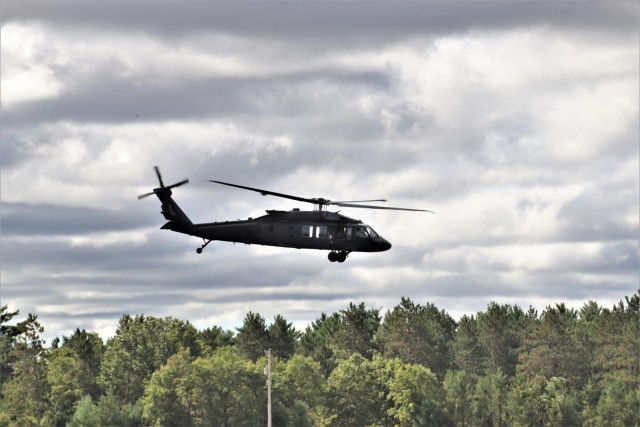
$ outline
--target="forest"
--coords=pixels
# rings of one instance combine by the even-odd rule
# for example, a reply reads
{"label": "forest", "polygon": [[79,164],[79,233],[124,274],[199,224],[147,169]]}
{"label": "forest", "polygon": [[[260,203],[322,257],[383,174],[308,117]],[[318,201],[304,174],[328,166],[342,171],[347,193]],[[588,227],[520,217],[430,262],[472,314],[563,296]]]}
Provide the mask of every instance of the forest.
{"label": "forest", "polygon": [[333,314],[322,314],[301,332],[279,314],[270,323],[258,313],[249,312],[235,332],[214,326],[201,330],[181,319],[122,315],[113,336],[104,341],[97,333],[78,329],[46,345],[41,337],[44,327],[33,312],[23,318],[16,308],[0,307],[0,426],[255,426],[267,424],[266,349],[272,353],[272,419],[275,426],[640,426],[640,290],[609,308],[589,300],[578,311],[559,302],[540,311],[490,301],[485,310],[456,320],[430,302],[417,303],[404,296],[393,309],[385,311],[353,303]]}

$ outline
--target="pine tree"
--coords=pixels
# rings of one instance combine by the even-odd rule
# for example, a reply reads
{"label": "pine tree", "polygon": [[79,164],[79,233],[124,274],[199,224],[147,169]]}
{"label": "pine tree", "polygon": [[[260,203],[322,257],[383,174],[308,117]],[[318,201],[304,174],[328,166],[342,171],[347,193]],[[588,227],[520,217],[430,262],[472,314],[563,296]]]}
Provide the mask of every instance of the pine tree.
{"label": "pine tree", "polygon": [[246,358],[254,362],[268,350],[269,346],[269,336],[265,320],[260,314],[249,312],[245,317],[241,327],[237,328],[236,345],[242,355]]}
{"label": "pine tree", "polygon": [[311,323],[302,334],[298,343],[298,352],[305,356],[311,357],[321,365],[322,371],[325,377],[328,377],[333,370],[337,365],[337,361],[334,352],[334,337],[340,326],[340,319],[337,313],[328,316],[323,312],[320,317]]}
{"label": "pine tree", "polygon": [[5,412],[20,425],[40,425],[46,410],[46,401],[49,385],[47,379],[47,372],[45,362],[46,351],[44,347],[44,342],[39,335],[45,331],[34,314],[30,313],[27,319],[17,325],[19,331],[14,346],[10,352],[10,357],[15,361],[12,365],[12,379],[3,385],[4,401]]}
{"label": "pine tree", "polygon": [[274,321],[268,328],[268,345],[272,352],[272,355],[283,360],[287,360],[293,356],[296,342],[300,335],[292,325],[293,324],[287,322],[282,315],[279,314],[275,316]]}
{"label": "pine tree", "polygon": [[378,309],[366,309],[364,302],[357,305],[350,303],[347,309],[339,311],[339,327],[334,336],[335,352],[336,356],[342,359],[348,358],[353,354],[359,354],[367,358],[371,357],[375,349],[375,345],[374,338],[380,325],[380,317]]}
{"label": "pine tree", "polygon": [[430,303],[425,306],[415,304],[408,298],[402,297],[400,304],[386,314],[377,336],[385,356],[392,358],[397,357],[407,363],[416,363],[427,367],[441,379],[444,378],[446,371],[452,367],[452,343],[455,333],[456,323],[450,316]]}

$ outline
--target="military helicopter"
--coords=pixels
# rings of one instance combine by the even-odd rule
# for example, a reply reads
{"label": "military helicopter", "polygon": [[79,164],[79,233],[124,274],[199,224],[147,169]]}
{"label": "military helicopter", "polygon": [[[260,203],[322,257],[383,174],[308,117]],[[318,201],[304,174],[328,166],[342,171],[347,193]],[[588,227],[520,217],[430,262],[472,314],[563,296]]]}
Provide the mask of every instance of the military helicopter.
{"label": "military helicopter", "polygon": [[382,252],[390,249],[392,244],[378,234],[369,226],[359,221],[329,210],[329,206],[357,208],[425,212],[435,213],[429,210],[363,205],[358,203],[383,202],[387,200],[332,201],[322,198],[306,198],[214,180],[210,182],[256,192],[264,196],[268,195],[285,198],[314,205],[313,211],[302,211],[296,208],[290,211],[266,210],[266,215],[253,219],[194,224],[172,198],[172,189],[188,183],[188,178],[168,186],[164,185],[158,166],[154,166],[160,185],[151,192],[138,196],[139,200],[148,196],[155,194],[161,202],[161,213],[169,221],[160,228],[202,238],[203,244],[196,250],[199,255],[207,245],[213,241],[221,241],[302,249],[329,250],[328,259],[332,262],[344,262],[351,252]]}

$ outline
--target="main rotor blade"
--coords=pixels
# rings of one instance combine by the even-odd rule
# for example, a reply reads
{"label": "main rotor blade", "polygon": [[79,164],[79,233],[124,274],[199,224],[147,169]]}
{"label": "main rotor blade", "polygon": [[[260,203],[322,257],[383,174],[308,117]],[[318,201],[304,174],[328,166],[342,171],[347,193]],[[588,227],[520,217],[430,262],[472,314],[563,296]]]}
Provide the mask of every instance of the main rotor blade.
{"label": "main rotor blade", "polygon": [[346,203],[334,202],[333,205],[344,207],[360,208],[371,209],[389,210],[410,211],[423,212],[436,213],[430,210],[416,209],[407,208],[389,207],[376,206],[366,205],[360,205],[356,204]]}
{"label": "main rotor blade", "polygon": [[293,200],[315,204],[318,204],[318,200],[299,197],[265,190],[229,183],[213,180],[208,180],[211,182],[252,191],[258,192],[264,196],[269,195],[285,198]]}
{"label": "main rotor blade", "polygon": [[387,200],[385,199],[377,199],[373,200],[360,200],[344,201],[340,201],[330,202],[329,204],[335,205],[339,204],[350,203],[357,203],[376,202],[387,202]]}

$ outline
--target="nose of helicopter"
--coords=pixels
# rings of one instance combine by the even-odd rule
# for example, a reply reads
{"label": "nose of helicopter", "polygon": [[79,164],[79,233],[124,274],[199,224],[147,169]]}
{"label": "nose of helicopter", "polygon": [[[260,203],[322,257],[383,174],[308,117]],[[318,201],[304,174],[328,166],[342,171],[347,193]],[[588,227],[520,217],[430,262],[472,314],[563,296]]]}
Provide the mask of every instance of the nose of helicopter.
{"label": "nose of helicopter", "polygon": [[380,238],[380,251],[385,251],[389,250],[392,246],[390,242],[383,238]]}

